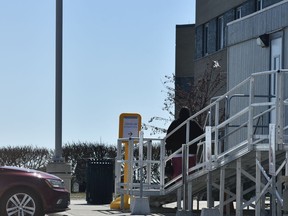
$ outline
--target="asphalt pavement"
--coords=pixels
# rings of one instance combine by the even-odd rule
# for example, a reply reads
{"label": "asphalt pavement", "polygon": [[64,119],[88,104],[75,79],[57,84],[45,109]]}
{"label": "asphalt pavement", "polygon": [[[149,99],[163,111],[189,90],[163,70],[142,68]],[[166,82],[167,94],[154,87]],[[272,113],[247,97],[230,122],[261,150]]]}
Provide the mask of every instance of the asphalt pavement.
{"label": "asphalt pavement", "polygon": [[[131,211],[129,210],[111,210],[109,204],[101,205],[93,205],[87,204],[86,200],[84,199],[81,199],[77,200],[71,200],[71,203],[69,207],[71,209],[64,212],[59,213],[55,214],[50,214],[46,216],[108,216],[106,215],[122,216],[131,215]],[[151,216],[175,216],[176,212],[175,205],[171,204],[173,205],[166,205],[160,208],[154,208],[150,209],[151,211]]]}
{"label": "asphalt pavement", "polygon": [[[95,205],[87,204],[86,200],[84,199],[72,199],[69,208],[71,209],[64,212],[53,214],[45,215],[48,216],[106,216],[110,215],[117,216],[126,216],[131,215],[131,211],[129,210],[111,210],[109,204],[101,205]],[[171,204],[166,204],[159,208],[151,208],[151,214],[148,215],[155,216],[175,216],[176,214],[176,203],[169,203]],[[246,210],[242,215],[249,216],[255,215],[255,212],[250,210]],[[206,202],[200,202],[200,209],[208,207]],[[201,210],[196,211],[195,209],[192,214],[195,216],[200,216],[201,214]],[[235,213],[233,214],[232,212],[231,216],[235,215]]]}

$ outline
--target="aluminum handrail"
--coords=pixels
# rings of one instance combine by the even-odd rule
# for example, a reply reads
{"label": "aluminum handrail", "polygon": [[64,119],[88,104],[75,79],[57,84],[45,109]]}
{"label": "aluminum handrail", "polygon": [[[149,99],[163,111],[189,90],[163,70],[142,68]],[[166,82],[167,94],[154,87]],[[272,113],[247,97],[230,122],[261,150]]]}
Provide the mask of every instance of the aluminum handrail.
{"label": "aluminum handrail", "polygon": [[[181,182],[177,182],[181,177],[181,175],[170,181],[165,183],[164,171],[166,162],[182,152],[182,147],[169,156],[165,155],[165,140],[180,128],[185,125],[189,125],[189,121],[197,118],[198,116],[207,112],[213,121],[209,123],[211,127],[211,133],[213,138],[211,144],[212,149],[216,149],[221,142],[227,143],[229,138],[242,131],[245,131],[246,136],[232,147],[219,152],[207,152],[206,142],[202,140],[208,135],[205,133],[194,139],[185,143],[188,146],[197,144],[198,149],[203,148],[202,154],[204,155],[201,161],[197,161],[197,164],[189,170],[190,175],[186,177],[188,182],[195,177],[202,175],[208,172],[207,167],[211,167],[215,169],[219,168],[230,161],[229,156],[233,161],[236,155],[242,156],[255,148],[259,150],[263,150],[268,151],[265,142],[268,138],[268,132],[262,131],[258,134],[256,130],[252,129],[256,127],[253,123],[256,119],[270,114],[278,109],[279,104],[284,106],[288,105],[288,98],[277,98],[283,101],[282,103],[275,103],[274,101],[256,102],[257,95],[253,91],[255,83],[254,80],[261,76],[268,76],[272,74],[284,73],[287,74],[288,70],[282,70],[280,71],[267,71],[250,74],[252,75],[244,80],[224,94],[218,97],[207,106],[193,115],[181,124],[162,139],[144,138],[148,146],[155,142],[160,142],[160,154],[157,159],[150,158],[143,161],[143,169],[152,165],[159,166],[159,175],[152,185],[153,177],[144,177],[145,181],[143,185],[143,195],[149,195],[154,194],[162,195],[171,192],[172,184],[176,182],[173,186],[173,190],[182,186]],[[234,113],[230,113],[227,119],[219,121],[212,119],[217,117],[212,115],[211,110],[215,109],[215,113],[220,113],[219,103],[234,95],[246,85],[246,90],[251,89],[247,101],[250,101],[247,106],[242,108]],[[140,182],[132,182],[122,183],[121,177],[117,176],[117,193],[122,193],[135,194],[139,190]],[[136,157],[131,157],[127,160],[123,160],[123,158],[117,157],[118,169],[120,164],[128,164],[131,169],[131,174],[136,175],[138,169],[137,165],[139,162]],[[131,138],[124,138],[118,139],[118,143],[127,142],[132,139],[135,143],[135,147],[131,148],[132,154],[137,148],[138,136]],[[241,118],[245,120],[234,130],[227,131],[227,128],[236,120]],[[288,127],[285,123],[284,119],[279,119],[284,122],[275,122],[282,125],[283,131],[287,131]],[[206,154],[212,154],[211,161],[206,161]],[[220,136],[219,132],[223,128],[226,132]],[[261,112],[254,109],[261,108]],[[115,173],[119,176],[119,171]],[[151,174],[151,172],[145,173],[143,174]],[[283,137],[288,136],[285,133]],[[185,161],[189,160],[186,157]],[[134,181],[133,178],[129,180]],[[286,111],[282,109],[282,112]]]}

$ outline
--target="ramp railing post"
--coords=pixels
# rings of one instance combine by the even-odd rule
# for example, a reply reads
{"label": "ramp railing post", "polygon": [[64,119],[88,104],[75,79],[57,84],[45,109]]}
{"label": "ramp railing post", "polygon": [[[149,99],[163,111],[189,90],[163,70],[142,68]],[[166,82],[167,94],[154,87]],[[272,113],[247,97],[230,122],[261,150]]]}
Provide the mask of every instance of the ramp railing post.
{"label": "ramp railing post", "polygon": [[211,155],[212,136],[211,131],[211,126],[206,126],[205,131],[205,141],[206,139],[205,146],[205,155],[206,169],[209,170],[211,169],[211,164],[212,160]]}
{"label": "ramp railing post", "polygon": [[193,190],[192,185],[192,181],[188,183],[188,211],[193,211],[193,203],[192,188]]}
{"label": "ramp railing post", "polygon": [[148,185],[151,185],[151,167],[152,163],[151,165],[152,155],[152,142],[150,139],[147,143],[147,168],[146,172],[147,174],[147,179]]}
{"label": "ramp railing post", "polygon": [[249,98],[249,105],[248,122],[248,130],[247,132],[248,148],[252,149],[253,137],[253,113],[254,109],[252,105],[254,100],[254,77],[252,76],[250,80]]}
{"label": "ramp railing post", "polygon": [[243,215],[242,204],[242,189],[241,172],[242,166],[241,162],[241,158],[238,158],[236,164],[236,216],[241,216]]}
{"label": "ramp railing post", "polygon": [[128,153],[129,157],[128,155],[128,193],[129,195],[132,191],[133,185],[132,186],[133,182],[133,175],[134,177],[133,168],[133,153],[134,143],[134,139],[132,138],[129,139]]}
{"label": "ramp railing post", "polygon": [[121,148],[122,150],[122,141],[118,140],[117,147],[117,157],[115,161],[115,188],[114,186],[115,191],[114,194],[115,192],[115,197],[119,194],[120,184],[122,183],[121,180],[121,165],[122,153]]}
{"label": "ramp railing post", "polygon": [[214,201],[212,195],[212,176],[210,170],[207,174],[207,207],[210,208],[214,207]]}
{"label": "ramp railing post", "polygon": [[[283,201],[283,189],[282,185],[283,183],[282,178],[283,180],[282,176],[283,178],[282,174],[279,174],[277,178],[276,185],[276,191],[278,194],[280,199],[280,196]],[[282,204],[278,202],[277,203],[277,211],[276,215],[281,215],[282,213]]]}
{"label": "ramp railing post", "polygon": [[276,158],[275,153],[276,149],[276,145],[275,140],[276,140],[275,135],[275,124],[269,124],[269,174],[273,176],[275,175],[276,169],[276,164],[275,162]]}
{"label": "ramp railing post", "polygon": [[224,201],[225,187],[225,167],[221,167],[220,172],[220,186],[219,195],[220,199],[219,202],[220,200],[219,210],[221,215],[223,215],[224,211],[224,204],[223,204],[225,200]]}
{"label": "ramp railing post", "polygon": [[275,124],[269,124],[269,173],[271,176],[272,181],[271,182],[271,189],[272,187],[271,194],[271,210],[272,216],[276,216],[276,201],[275,203],[276,197],[275,191],[276,189],[276,154],[275,156],[276,146],[275,128]]}
{"label": "ramp railing post", "polygon": [[165,175],[165,142],[162,138],[160,148],[160,187],[161,193],[164,189],[164,185],[165,181],[164,183]]}
{"label": "ramp railing post", "polygon": [[205,141],[206,139],[205,146],[205,155],[206,169],[208,170],[207,177],[207,206],[208,208],[212,208],[214,205],[212,195],[212,178],[210,170],[212,165],[211,166],[212,160],[211,150],[212,140],[212,135],[211,126],[206,126],[205,131]]}
{"label": "ramp railing post", "polygon": [[181,211],[181,202],[182,192],[181,187],[177,189],[177,213],[180,209]]}
{"label": "ramp railing post", "polygon": [[[256,178],[256,197],[259,197],[261,192],[261,172],[260,167],[255,164],[256,166],[255,170],[256,174],[255,172]],[[260,201],[255,203],[256,206],[255,211],[255,216],[261,216],[261,212],[262,202],[263,200],[261,199]],[[261,161],[261,153],[260,151],[256,151],[256,160]]]}
{"label": "ramp railing post", "polygon": [[183,194],[183,210],[187,211],[187,174],[188,166],[188,162],[187,157],[188,159],[188,146],[185,144],[183,144],[182,147],[182,178]]}
{"label": "ramp railing post", "polygon": [[288,178],[286,175],[284,178],[284,182],[283,197],[283,216],[288,216]]}
{"label": "ramp railing post", "polygon": [[148,197],[144,197],[143,194],[143,178],[144,180],[143,171],[143,164],[144,166],[143,157],[144,134],[143,131],[140,131],[139,134],[139,144],[138,142],[139,148],[139,156],[140,174],[140,196],[138,197],[133,197],[133,203],[132,201],[130,206],[131,214],[132,215],[149,215],[150,213],[150,209]]}
{"label": "ramp railing post", "polygon": [[218,140],[219,128],[217,127],[219,123],[219,102],[220,101],[216,102],[215,109],[215,136],[214,151],[214,155],[218,155],[219,151],[219,145]]}
{"label": "ramp railing post", "polygon": [[276,82],[277,86],[276,93],[276,100],[275,104],[276,114],[276,150],[278,150],[278,147],[281,151],[283,148],[284,141],[283,134],[284,133],[283,131],[285,118],[284,113],[284,75],[279,69],[276,74]]}
{"label": "ramp railing post", "polygon": [[143,196],[143,131],[140,131],[139,136],[140,137],[139,142],[139,158],[140,162],[139,160],[140,164],[139,162],[140,166],[140,198],[144,197]]}

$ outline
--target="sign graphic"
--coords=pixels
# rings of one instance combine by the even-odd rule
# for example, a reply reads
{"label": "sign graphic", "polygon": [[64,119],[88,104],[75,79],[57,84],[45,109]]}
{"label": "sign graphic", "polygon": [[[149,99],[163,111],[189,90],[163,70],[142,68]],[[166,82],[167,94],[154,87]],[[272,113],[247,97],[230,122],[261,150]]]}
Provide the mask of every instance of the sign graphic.
{"label": "sign graphic", "polygon": [[137,137],[139,136],[139,132],[141,129],[141,117],[139,114],[133,113],[124,113],[120,115],[119,130],[119,138],[126,138],[133,137]]}

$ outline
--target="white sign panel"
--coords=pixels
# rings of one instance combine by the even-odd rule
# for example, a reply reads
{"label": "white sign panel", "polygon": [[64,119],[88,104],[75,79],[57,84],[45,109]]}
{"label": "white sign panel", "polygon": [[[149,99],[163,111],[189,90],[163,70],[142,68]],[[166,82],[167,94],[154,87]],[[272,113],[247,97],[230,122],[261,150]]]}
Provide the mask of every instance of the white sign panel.
{"label": "white sign panel", "polygon": [[138,123],[139,121],[137,117],[131,116],[125,116],[123,120],[123,138],[136,137],[140,136],[138,134]]}

